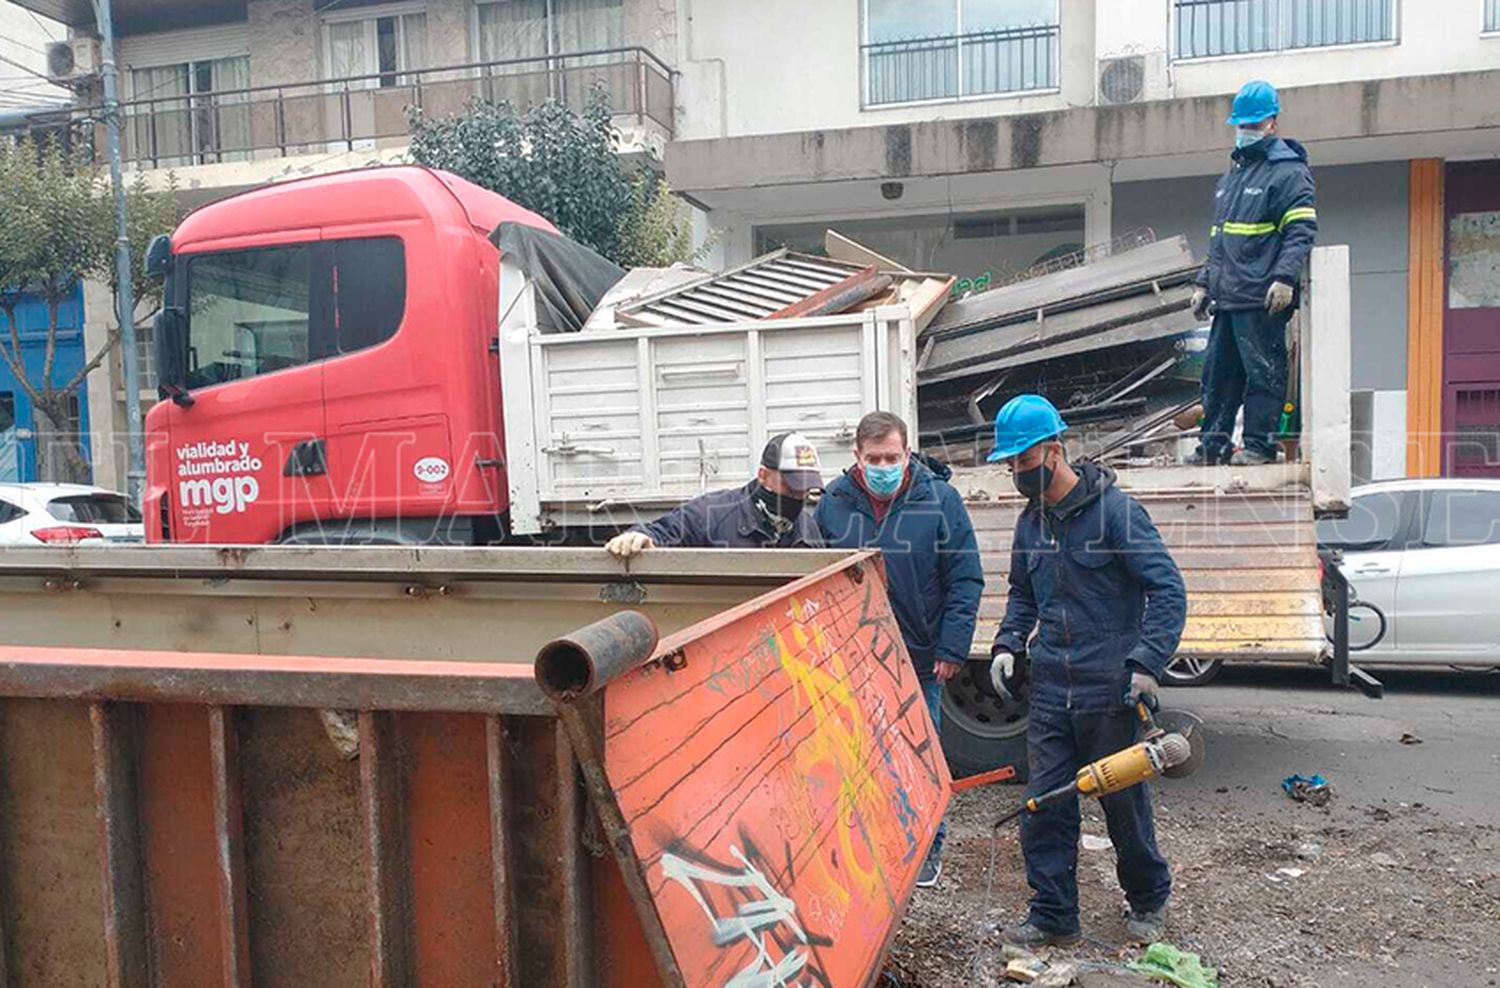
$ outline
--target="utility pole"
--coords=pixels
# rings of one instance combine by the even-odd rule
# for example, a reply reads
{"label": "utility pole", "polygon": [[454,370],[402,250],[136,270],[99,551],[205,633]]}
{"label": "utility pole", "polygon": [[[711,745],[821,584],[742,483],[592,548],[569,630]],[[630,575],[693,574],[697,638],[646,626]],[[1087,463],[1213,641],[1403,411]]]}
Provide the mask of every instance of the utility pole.
{"label": "utility pole", "polygon": [[121,117],[111,9],[111,0],[93,0],[101,46],[101,69],[107,150],[114,207],[116,232],[115,251],[117,314],[124,375],[128,444],[127,495],[138,508],[142,502],[144,483],[144,442],[140,401],[139,363],[134,315],[135,304],[126,216],[126,201],[122,173],[121,138]]}

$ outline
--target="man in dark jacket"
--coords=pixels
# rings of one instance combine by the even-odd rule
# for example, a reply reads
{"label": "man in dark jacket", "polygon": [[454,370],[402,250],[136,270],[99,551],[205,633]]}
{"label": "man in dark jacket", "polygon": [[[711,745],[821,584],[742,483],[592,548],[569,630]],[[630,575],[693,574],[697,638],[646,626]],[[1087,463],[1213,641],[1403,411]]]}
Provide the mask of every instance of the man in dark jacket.
{"label": "man in dark jacket", "polygon": [[[1029,657],[1028,798],[1071,782],[1082,765],[1135,743],[1140,724],[1131,707],[1144,695],[1154,699],[1158,682],[1179,641],[1186,615],[1186,590],[1177,567],[1141,504],[1115,487],[1113,471],[1090,462],[1068,463],[1059,437],[1067,427],[1052,404],[1038,395],[1022,395],[1007,403],[996,416],[996,446],[989,459],[1010,463],[1016,488],[1030,500],[1018,519],[1012,544],[1007,608],[992,650],[992,677],[998,691],[1014,688],[1018,664]],[[1076,797],[1022,816],[1020,836],[1032,897],[1027,921],[1001,931],[1005,942],[1026,946],[1073,942],[1079,935],[1076,869],[1081,814]],[[1159,937],[1171,884],[1168,867],[1156,845],[1149,791],[1141,784],[1100,799],[1117,857],[1117,874],[1129,904],[1127,927],[1134,938],[1150,943]]]}
{"label": "man in dark jacket", "polygon": [[800,433],[783,433],[773,437],[764,448],[756,478],[742,488],[710,492],[693,498],[652,522],[640,525],[611,539],[604,548],[619,559],[628,559],[653,547],[782,548],[821,548],[824,542],[811,515],[803,510],[808,492],[822,486],[821,462],[814,444]]}
{"label": "man in dark jacket", "polygon": [[[1316,237],[1315,185],[1301,144],[1277,136],[1278,95],[1269,83],[1257,80],[1246,84],[1236,96],[1228,123],[1237,129],[1231,165],[1217,184],[1208,258],[1198,277],[1191,307],[1198,318],[1207,318],[1212,305],[1213,319],[1203,372],[1203,417],[1200,446],[1189,462],[1202,465],[1226,462],[1248,465],[1276,462],[1275,436],[1285,397],[1287,372],[1286,323],[1297,305],[1299,274]],[[1234,422],[1243,403],[1243,450],[1231,457]]]}
{"label": "man in dark jacket", "polygon": [[[816,521],[828,545],[849,548],[880,548],[885,566],[889,599],[926,700],[935,727],[940,726],[942,685],[959,672],[968,658],[984,583],[975,532],[961,495],[945,481],[952,475],[948,467],[909,451],[907,426],[896,414],[874,411],[859,421],[855,438],[855,465],[831,483],[815,509]],[[939,879],[945,828],[941,825],[918,878],[917,887],[932,887]]]}

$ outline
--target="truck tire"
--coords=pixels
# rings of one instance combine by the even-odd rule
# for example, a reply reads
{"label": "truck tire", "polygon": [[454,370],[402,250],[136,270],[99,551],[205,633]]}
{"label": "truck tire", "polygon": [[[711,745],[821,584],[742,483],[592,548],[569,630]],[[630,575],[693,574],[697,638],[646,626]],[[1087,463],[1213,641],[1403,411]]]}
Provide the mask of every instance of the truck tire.
{"label": "truck tire", "polygon": [[988,663],[971,661],[945,687],[942,698],[941,738],[942,746],[953,776],[960,778],[1009,765],[1015,767],[1017,780],[1024,781],[1028,778],[1026,736],[1029,707],[1024,692],[1020,699],[1004,699],[996,693],[990,681]]}

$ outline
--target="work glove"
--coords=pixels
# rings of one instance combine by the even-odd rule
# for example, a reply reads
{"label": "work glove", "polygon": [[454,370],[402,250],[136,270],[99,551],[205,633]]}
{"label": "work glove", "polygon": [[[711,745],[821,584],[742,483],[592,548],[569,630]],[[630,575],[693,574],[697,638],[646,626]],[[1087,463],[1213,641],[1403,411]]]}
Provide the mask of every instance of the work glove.
{"label": "work glove", "polygon": [[1134,671],[1131,676],[1128,692],[1128,703],[1132,708],[1144,698],[1147,703],[1148,707],[1154,707],[1157,701],[1158,687],[1158,680],[1150,674],[1142,671]]}
{"label": "work glove", "polygon": [[1202,287],[1195,287],[1191,299],[1191,311],[1194,317],[1200,320],[1206,320],[1209,315],[1209,298],[1207,290]]}
{"label": "work glove", "polygon": [[616,536],[607,543],[605,547],[606,551],[617,558],[623,560],[627,560],[653,547],[655,542],[643,532],[629,531]]}
{"label": "work glove", "polygon": [[1273,314],[1278,313],[1288,308],[1292,303],[1294,291],[1292,286],[1280,281],[1273,281],[1269,287],[1265,299],[1265,306],[1268,312]]}
{"label": "work glove", "polygon": [[992,684],[996,692],[1002,696],[1008,698],[1012,696],[1010,685],[1015,672],[1016,660],[1014,654],[1008,651],[1000,650],[992,654],[990,673]]}

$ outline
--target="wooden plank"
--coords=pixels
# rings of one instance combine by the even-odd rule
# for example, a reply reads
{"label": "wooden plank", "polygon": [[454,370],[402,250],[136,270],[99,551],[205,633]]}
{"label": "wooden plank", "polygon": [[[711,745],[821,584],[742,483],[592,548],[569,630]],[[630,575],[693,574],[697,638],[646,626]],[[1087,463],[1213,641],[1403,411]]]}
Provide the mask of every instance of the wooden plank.
{"label": "wooden plank", "polygon": [[[683,977],[692,986],[759,979],[844,985],[872,983],[949,797],[949,775],[885,593],[883,567],[872,557],[845,564],[763,596],[662,642],[663,662],[627,674],[605,688],[604,767]],[[764,921],[757,931],[717,925],[749,909]]]}
{"label": "wooden plank", "polygon": [[137,810],[136,775],[136,709],[131,705],[92,703],[90,709],[95,771],[94,776],[100,852],[107,984],[113,988],[146,988],[150,985],[143,871]]}
{"label": "wooden plank", "polygon": [[243,827],[244,820],[237,723],[234,708],[209,707],[209,754],[212,772],[215,852],[221,940],[222,983],[228,988],[239,988],[252,984],[249,947],[248,909]]}
{"label": "wooden plank", "polygon": [[392,716],[388,712],[361,711],[358,718],[359,738],[360,796],[366,843],[367,909],[370,943],[370,983],[375,986],[402,986],[412,983],[409,865],[404,816],[405,773]]}
{"label": "wooden plank", "polygon": [[510,744],[503,719],[499,715],[485,717],[486,741],[486,770],[491,860],[492,910],[496,944],[496,977],[501,988],[520,988],[518,952],[521,948],[517,930],[512,839],[513,817],[511,806],[513,788]]}
{"label": "wooden plank", "polygon": [[1409,167],[1407,402],[1407,475],[1411,477],[1439,477],[1443,466],[1442,439],[1444,271],[1444,160],[1435,158],[1410,160]]}

